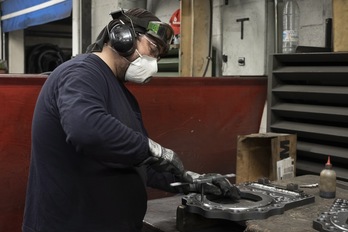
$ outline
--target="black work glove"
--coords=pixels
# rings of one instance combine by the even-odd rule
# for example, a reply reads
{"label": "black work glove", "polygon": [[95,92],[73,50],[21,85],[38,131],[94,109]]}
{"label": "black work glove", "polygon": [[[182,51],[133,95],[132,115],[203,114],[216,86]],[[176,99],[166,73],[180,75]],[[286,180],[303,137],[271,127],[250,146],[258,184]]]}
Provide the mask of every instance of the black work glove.
{"label": "black work glove", "polygon": [[[201,174],[189,171],[186,171],[183,176],[184,180],[190,183],[187,185],[183,185],[180,187],[185,194],[187,194],[191,192],[196,193],[201,193],[203,184],[203,188],[204,194],[209,195],[213,195],[226,198],[229,198],[235,201],[237,201],[241,198],[240,191],[236,186],[231,184],[227,178],[218,178],[223,175],[215,173]],[[206,178],[212,178],[212,181],[207,183],[197,183],[199,179],[203,179]]]}
{"label": "black work glove", "polygon": [[157,171],[162,172],[169,172],[175,175],[176,176],[182,176],[184,172],[184,167],[182,162],[178,156],[173,150],[166,148],[163,147],[159,144],[150,139],[148,139],[149,141],[149,145],[150,157],[146,159],[143,163],[146,164],[150,165],[151,167]]}

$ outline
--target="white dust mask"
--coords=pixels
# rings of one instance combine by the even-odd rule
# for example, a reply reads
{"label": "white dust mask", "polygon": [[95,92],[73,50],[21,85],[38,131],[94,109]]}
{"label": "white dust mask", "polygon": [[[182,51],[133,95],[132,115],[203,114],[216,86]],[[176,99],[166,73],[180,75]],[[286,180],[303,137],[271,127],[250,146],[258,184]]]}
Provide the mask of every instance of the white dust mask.
{"label": "white dust mask", "polygon": [[130,63],[130,64],[125,74],[125,80],[128,81],[138,83],[144,83],[148,81],[149,81],[150,77],[158,71],[157,60],[156,58],[145,55],[141,55],[136,49],[136,52],[140,55],[137,59]]}

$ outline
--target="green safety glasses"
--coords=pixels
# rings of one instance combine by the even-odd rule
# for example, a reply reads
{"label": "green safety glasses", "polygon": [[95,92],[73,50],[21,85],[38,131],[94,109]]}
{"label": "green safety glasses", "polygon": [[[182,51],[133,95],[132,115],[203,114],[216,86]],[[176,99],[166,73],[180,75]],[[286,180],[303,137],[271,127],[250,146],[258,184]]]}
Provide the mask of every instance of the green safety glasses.
{"label": "green safety glasses", "polygon": [[174,32],[171,26],[168,24],[158,21],[150,21],[148,24],[146,33],[162,41],[168,46],[171,44],[174,34]]}

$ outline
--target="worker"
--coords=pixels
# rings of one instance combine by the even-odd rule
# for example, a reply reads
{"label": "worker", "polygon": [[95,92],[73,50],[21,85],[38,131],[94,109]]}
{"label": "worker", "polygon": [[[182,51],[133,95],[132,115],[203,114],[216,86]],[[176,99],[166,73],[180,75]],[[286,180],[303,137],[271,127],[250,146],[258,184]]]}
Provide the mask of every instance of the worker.
{"label": "worker", "polygon": [[[57,67],[48,77],[41,90],[34,111],[32,126],[32,151],[22,231],[27,232],[137,232],[141,231],[143,219],[146,211],[147,201],[146,186],[172,192],[186,192],[199,191],[198,186],[192,182],[197,173],[186,171],[179,157],[173,150],[166,148],[149,138],[142,121],[141,114],[137,101],[125,85],[125,82],[146,83],[157,70],[157,60],[167,52],[173,36],[172,28],[147,10],[138,8],[125,11],[121,10],[111,14],[113,18],[100,33],[95,42],[88,47],[86,53],[78,55]],[[226,195],[238,200],[239,190],[226,179],[220,179],[207,188],[209,194]],[[178,188],[170,187],[171,182],[191,182],[186,187]]]}

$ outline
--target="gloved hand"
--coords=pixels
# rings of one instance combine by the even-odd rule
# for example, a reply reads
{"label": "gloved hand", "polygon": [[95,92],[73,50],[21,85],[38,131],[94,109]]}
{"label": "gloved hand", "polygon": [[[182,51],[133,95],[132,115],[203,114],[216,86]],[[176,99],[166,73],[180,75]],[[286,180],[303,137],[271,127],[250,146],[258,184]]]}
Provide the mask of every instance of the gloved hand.
{"label": "gloved hand", "polygon": [[[222,175],[216,173],[200,174],[190,171],[186,171],[183,176],[183,180],[188,182],[191,184],[181,186],[182,190],[185,194],[192,192],[197,193],[201,193],[202,189],[202,185],[204,185],[203,188],[204,194],[208,195],[212,195],[224,197],[229,198],[235,201],[237,201],[241,198],[240,191],[236,186],[231,184],[227,178],[213,178],[215,177],[219,177]],[[212,178],[212,183],[195,183],[193,181],[201,178]]]}
{"label": "gloved hand", "polygon": [[152,168],[160,172],[168,172],[172,173],[176,176],[182,176],[184,172],[184,167],[182,162],[178,156],[173,150],[166,148],[163,147],[159,144],[150,139],[148,139],[149,141],[149,145],[150,157],[143,162],[150,165],[151,165]]}

